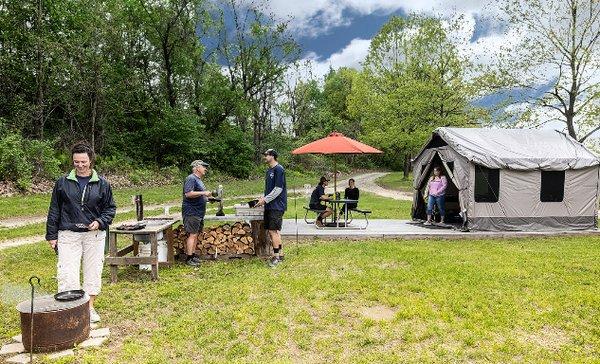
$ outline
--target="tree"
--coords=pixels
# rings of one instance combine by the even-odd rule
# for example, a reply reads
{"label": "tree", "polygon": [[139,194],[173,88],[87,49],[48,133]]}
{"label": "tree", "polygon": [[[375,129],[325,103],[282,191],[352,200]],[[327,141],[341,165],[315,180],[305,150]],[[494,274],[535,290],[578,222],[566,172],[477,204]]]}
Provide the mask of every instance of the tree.
{"label": "tree", "polygon": [[[296,61],[299,55],[299,47],[288,32],[286,22],[279,22],[271,15],[266,14],[257,3],[238,0],[226,0],[221,11],[222,23],[218,41],[218,54],[225,62],[232,90],[238,88],[243,97],[242,106],[236,116],[236,121],[243,131],[247,131],[252,125],[253,141],[255,149],[255,158],[259,160],[264,135],[271,125],[271,113],[275,107],[274,102],[282,91],[283,78],[287,69]],[[226,15],[232,19],[232,25],[228,27],[224,20]]]}
{"label": "tree", "polygon": [[392,17],[373,39],[362,71],[353,84],[349,100],[349,109],[352,115],[361,121],[365,138],[385,151],[387,161],[395,168],[403,168],[406,178],[409,172],[410,157],[416,153],[434,129],[441,126],[454,126],[475,123],[476,117],[475,110],[470,104],[470,89],[464,77],[464,71],[468,63],[459,57],[456,47],[448,38],[446,30],[439,19],[411,15],[405,18]]}
{"label": "tree", "polygon": [[196,34],[196,28],[199,24],[198,11],[200,5],[198,1],[190,0],[175,0],[163,2],[153,2],[146,0],[138,0],[142,9],[140,26],[147,28],[146,36],[159,51],[162,68],[162,76],[166,98],[170,107],[176,108],[178,100],[178,82],[184,82],[185,76],[189,76],[190,67],[195,64],[193,60],[202,57],[202,49]]}
{"label": "tree", "polygon": [[[530,1],[514,0],[503,0],[501,8],[509,24],[507,28],[512,39],[520,39],[520,41],[507,45],[501,51],[497,61],[491,68],[483,81],[492,91],[521,90],[520,96],[510,102],[525,103],[530,107],[516,119],[517,125],[539,126],[552,121],[558,121],[564,124],[569,135],[582,143],[600,129],[598,118],[600,114],[600,86],[598,75],[600,68],[600,2],[593,0],[534,0]],[[547,115],[540,115],[539,110],[547,110]]]}

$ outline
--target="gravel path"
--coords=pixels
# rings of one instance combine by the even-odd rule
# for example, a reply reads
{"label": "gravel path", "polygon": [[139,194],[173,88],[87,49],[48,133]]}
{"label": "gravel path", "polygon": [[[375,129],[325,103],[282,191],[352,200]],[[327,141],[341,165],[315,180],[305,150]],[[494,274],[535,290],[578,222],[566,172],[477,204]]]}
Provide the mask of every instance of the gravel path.
{"label": "gravel path", "polygon": [[[375,180],[390,173],[386,172],[373,172],[359,175],[354,178],[357,186],[359,190],[368,192],[376,194],[380,196],[398,200],[413,201],[413,196],[411,193],[407,192],[392,190],[384,188],[376,184]],[[338,189],[346,187],[347,181],[338,182]]]}

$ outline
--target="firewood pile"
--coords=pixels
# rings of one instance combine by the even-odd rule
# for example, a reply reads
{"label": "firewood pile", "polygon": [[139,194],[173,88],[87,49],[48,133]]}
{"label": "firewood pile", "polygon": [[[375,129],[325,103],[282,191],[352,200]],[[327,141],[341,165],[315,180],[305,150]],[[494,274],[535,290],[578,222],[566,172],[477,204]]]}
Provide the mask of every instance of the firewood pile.
{"label": "firewood pile", "polygon": [[[213,255],[216,253],[220,255],[243,254],[255,254],[254,242],[250,225],[246,223],[237,222],[233,224],[226,224],[210,228],[205,228],[203,232],[198,235],[196,251],[199,255]],[[186,240],[189,235],[184,229],[182,224],[178,228],[174,229],[174,246],[178,252],[184,252]]]}

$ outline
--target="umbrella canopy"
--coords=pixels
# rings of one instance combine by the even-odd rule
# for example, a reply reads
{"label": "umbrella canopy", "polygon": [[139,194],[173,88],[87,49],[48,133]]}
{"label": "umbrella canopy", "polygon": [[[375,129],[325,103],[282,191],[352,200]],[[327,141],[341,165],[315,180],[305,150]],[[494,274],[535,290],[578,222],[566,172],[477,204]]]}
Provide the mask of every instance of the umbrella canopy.
{"label": "umbrella canopy", "polygon": [[[326,137],[307,144],[292,151],[292,154],[296,155],[301,154],[324,154],[328,155],[343,154],[379,154],[384,152],[370,146],[345,136],[341,133],[333,132]],[[337,194],[337,171],[335,166],[336,162],[334,157],[334,194]]]}
{"label": "umbrella canopy", "polygon": [[383,152],[370,146],[345,136],[341,133],[333,132],[326,137],[307,144],[292,151],[292,154],[370,154],[378,154]]}

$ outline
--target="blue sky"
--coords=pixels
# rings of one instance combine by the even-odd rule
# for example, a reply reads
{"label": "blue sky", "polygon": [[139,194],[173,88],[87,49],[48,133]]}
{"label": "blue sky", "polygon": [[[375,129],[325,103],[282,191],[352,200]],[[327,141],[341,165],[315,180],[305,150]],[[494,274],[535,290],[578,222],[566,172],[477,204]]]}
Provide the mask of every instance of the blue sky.
{"label": "blue sky", "polygon": [[[327,59],[333,54],[341,51],[354,39],[371,39],[389,19],[392,16],[406,16],[407,14],[402,8],[392,12],[378,11],[367,14],[362,14],[353,10],[344,9],[342,15],[347,22],[322,32],[315,35],[298,33],[297,39],[304,51],[305,55],[313,53],[322,59]],[[488,19],[478,15],[474,15],[475,25],[474,31],[470,41],[474,42],[482,37],[490,34],[498,30],[498,26],[494,26]],[[319,21],[315,20],[315,26],[319,26]]]}

